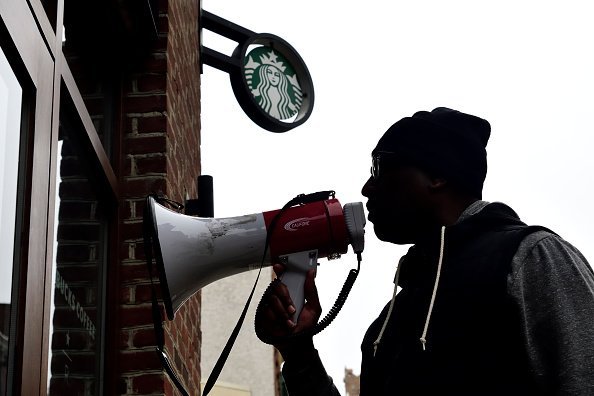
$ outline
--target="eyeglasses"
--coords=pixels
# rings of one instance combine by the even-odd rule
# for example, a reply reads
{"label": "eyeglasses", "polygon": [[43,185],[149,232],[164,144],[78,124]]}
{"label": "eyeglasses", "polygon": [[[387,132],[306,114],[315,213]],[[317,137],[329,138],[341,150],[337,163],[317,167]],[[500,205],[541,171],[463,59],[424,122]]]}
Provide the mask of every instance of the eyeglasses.
{"label": "eyeglasses", "polygon": [[387,159],[392,156],[388,162],[393,162],[396,153],[392,152],[380,151],[375,153],[372,157],[372,165],[370,170],[372,178],[375,180],[378,180],[380,173],[380,159],[383,158],[381,162],[385,163]]}

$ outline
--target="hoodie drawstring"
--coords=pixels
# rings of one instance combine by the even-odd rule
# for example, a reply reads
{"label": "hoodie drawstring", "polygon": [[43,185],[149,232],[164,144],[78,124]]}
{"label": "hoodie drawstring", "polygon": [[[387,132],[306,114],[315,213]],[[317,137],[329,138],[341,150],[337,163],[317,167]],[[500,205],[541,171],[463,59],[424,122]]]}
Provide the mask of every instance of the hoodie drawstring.
{"label": "hoodie drawstring", "polygon": [[395,284],[393,294],[387,314],[377,339],[373,342],[374,352],[374,356],[376,355],[377,349],[380,343],[382,338],[393,309],[394,304],[398,289],[398,283],[402,261],[403,261],[404,257],[402,257],[399,262],[397,268],[395,276],[394,283]]}
{"label": "hoodie drawstring", "polygon": [[427,315],[425,324],[423,332],[420,338],[424,352],[426,349],[426,338],[429,326],[431,316],[433,309],[440,277],[441,270],[444,253],[445,237],[445,226],[442,226],[441,231],[440,253],[439,258],[437,272],[432,295],[429,308]]}
{"label": "hoodie drawstring", "polygon": [[[439,283],[444,253],[445,241],[445,226],[441,226],[441,231],[440,252],[439,256],[437,272],[431,299],[422,335],[420,338],[424,352],[426,349],[426,338],[430,322],[430,320],[433,309]],[[403,259],[402,257],[398,265],[394,281],[395,285],[393,294],[387,314],[377,339],[373,342],[374,352],[375,357],[379,345],[381,341],[391,315],[398,289],[398,284],[401,266]]]}

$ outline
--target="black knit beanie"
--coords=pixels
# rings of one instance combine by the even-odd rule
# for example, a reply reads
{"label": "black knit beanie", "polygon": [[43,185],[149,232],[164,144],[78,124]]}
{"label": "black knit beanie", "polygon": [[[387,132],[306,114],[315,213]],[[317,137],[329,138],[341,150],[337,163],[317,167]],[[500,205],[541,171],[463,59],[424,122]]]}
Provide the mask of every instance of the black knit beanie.
{"label": "black knit beanie", "polygon": [[482,198],[482,190],[487,170],[486,147],[491,131],[490,124],[485,120],[478,117],[443,107],[439,107],[430,112],[424,111],[417,112],[411,117],[404,118],[392,125],[380,139],[373,153],[382,152],[394,153],[396,158],[403,163],[417,166],[433,175],[442,177],[466,192],[478,198]]}

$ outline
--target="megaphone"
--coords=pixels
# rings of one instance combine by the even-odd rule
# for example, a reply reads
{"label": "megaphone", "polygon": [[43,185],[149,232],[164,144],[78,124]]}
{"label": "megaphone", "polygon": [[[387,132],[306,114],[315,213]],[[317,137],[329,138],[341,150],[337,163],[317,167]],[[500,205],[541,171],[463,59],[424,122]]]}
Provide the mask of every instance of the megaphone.
{"label": "megaphone", "polygon": [[153,247],[165,310],[169,320],[173,320],[175,313],[186,300],[203,287],[220,279],[277,262],[285,264],[286,268],[281,280],[288,288],[296,308],[295,319],[299,314],[304,303],[303,288],[306,273],[311,268],[316,268],[318,258],[336,258],[347,252],[349,244],[358,255],[363,251],[365,218],[362,202],[346,203],[343,208],[337,199],[326,199],[272,211],[226,218],[207,218],[188,216],[165,207],[150,196],[146,198],[147,210],[144,221],[152,235]]}

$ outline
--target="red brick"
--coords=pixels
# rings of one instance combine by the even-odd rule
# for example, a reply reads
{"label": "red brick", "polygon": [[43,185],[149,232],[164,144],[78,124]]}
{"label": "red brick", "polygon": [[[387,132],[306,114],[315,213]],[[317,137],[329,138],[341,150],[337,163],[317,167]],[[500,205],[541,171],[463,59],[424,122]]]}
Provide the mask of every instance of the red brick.
{"label": "red brick", "polygon": [[137,348],[143,348],[156,345],[156,339],[154,329],[152,327],[148,329],[142,329],[136,330],[132,332],[132,347]]}
{"label": "red brick", "polygon": [[167,0],[158,0],[157,3],[157,11],[159,15],[163,15],[163,14],[167,15],[168,13],[169,5],[169,1]]}
{"label": "red brick", "polygon": [[153,349],[144,351],[124,351],[120,353],[118,363],[122,373],[126,373],[153,370],[162,370],[162,365],[158,357],[157,352]]}
{"label": "red brick", "polygon": [[168,19],[166,15],[159,15],[158,19],[157,20],[157,28],[159,33],[167,33],[169,30],[169,23]]}
{"label": "red brick", "polygon": [[151,156],[149,157],[141,157],[135,159],[137,176],[138,175],[162,174],[166,173],[166,168],[167,162],[165,156]]}
{"label": "red brick", "polygon": [[132,113],[143,113],[159,111],[164,111],[166,108],[166,95],[146,95],[144,96],[129,96],[124,99],[124,104],[127,112]]}
{"label": "red brick", "polygon": [[143,199],[138,199],[126,200],[123,205],[120,205],[120,216],[125,220],[137,220],[142,218],[143,210],[145,203],[145,198],[141,198]]}
{"label": "red brick", "polygon": [[140,326],[144,326],[152,324],[152,316],[151,309],[152,309],[150,304],[143,305],[127,306],[122,306],[120,310],[121,317],[120,319],[120,323],[123,328],[129,327]]}
{"label": "red brick", "polygon": [[[162,153],[166,153],[166,139],[165,135],[157,136],[149,136],[137,135],[133,137],[129,136],[125,139],[125,153],[130,154],[141,154]],[[153,120],[153,121],[159,117],[151,117],[147,119]],[[141,120],[146,120],[140,117],[139,124]]]}
{"label": "red brick", "polygon": [[132,170],[134,161],[133,157],[127,157],[122,161],[124,161],[124,165],[122,171],[123,175],[130,176],[135,176]]}
{"label": "red brick", "polygon": [[157,92],[164,92],[166,88],[166,75],[162,74],[144,74],[137,77],[137,88],[138,92],[144,93]]}
{"label": "red brick", "polygon": [[180,349],[176,349],[173,354],[173,361],[178,372],[182,374],[184,379],[184,382],[187,382],[187,369],[185,372],[186,375],[184,375],[184,361],[180,354]]}
{"label": "red brick", "polygon": [[154,53],[151,58],[147,60],[144,64],[146,70],[153,72],[167,72],[167,60],[163,53]]}
{"label": "red brick", "polygon": [[167,183],[165,177],[161,176],[149,176],[142,178],[129,178],[122,183],[121,193],[124,198],[136,198],[145,197],[149,194],[154,193],[167,193]]}
{"label": "red brick", "polygon": [[128,222],[121,225],[120,233],[122,240],[133,240],[138,239],[143,237],[143,224],[141,220],[137,220],[133,222]]}
{"label": "red brick", "polygon": [[129,344],[131,336],[130,334],[133,330],[125,330],[120,332],[119,341],[119,346],[120,350],[130,349],[129,348]]}
{"label": "red brick", "polygon": [[127,393],[127,382],[125,378],[120,378],[117,383],[117,394],[119,395],[123,395]]}
{"label": "red brick", "polygon": [[134,296],[132,287],[133,288],[135,286],[125,286],[120,288],[120,300],[119,300],[121,304],[131,304],[133,301],[132,297]]}
{"label": "red brick", "polygon": [[161,133],[165,133],[167,129],[167,119],[163,114],[162,116],[140,117],[137,118],[137,128],[139,134],[148,133],[154,133],[158,132]]}
{"label": "red brick", "polygon": [[123,260],[145,261],[144,243],[140,240],[128,243],[122,243],[120,246],[120,258]]}
{"label": "red brick", "polygon": [[120,267],[120,281],[125,284],[132,282],[137,282],[140,280],[144,281],[148,280],[149,276],[148,269],[146,263],[138,263],[136,264],[125,264]]}
{"label": "red brick", "polygon": [[164,382],[164,378],[163,374],[147,374],[133,377],[132,378],[132,388],[135,394],[150,394],[163,392],[165,388]]}
{"label": "red brick", "polygon": [[156,41],[154,48],[155,51],[161,51],[165,52],[167,49],[167,36],[161,35],[159,35]]}
{"label": "red brick", "polygon": [[[150,284],[146,284],[142,285],[135,285],[135,299],[136,303],[146,303],[152,301],[152,290],[153,286]],[[161,289],[158,282],[154,286],[157,299],[161,300]]]}

